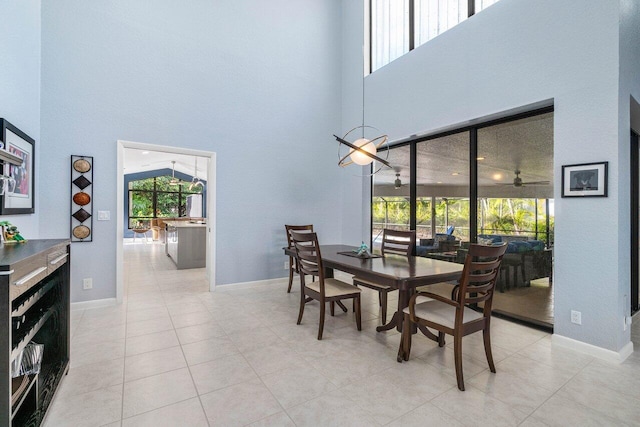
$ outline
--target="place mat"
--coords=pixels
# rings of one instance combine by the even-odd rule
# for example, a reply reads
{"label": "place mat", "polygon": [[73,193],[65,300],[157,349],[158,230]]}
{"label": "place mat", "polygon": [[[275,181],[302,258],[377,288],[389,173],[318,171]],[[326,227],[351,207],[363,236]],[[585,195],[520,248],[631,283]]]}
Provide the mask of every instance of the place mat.
{"label": "place mat", "polygon": [[349,251],[346,251],[342,252],[336,252],[339,254],[358,258],[363,259],[365,259],[380,258],[384,256],[376,254],[362,255],[358,255],[357,252]]}

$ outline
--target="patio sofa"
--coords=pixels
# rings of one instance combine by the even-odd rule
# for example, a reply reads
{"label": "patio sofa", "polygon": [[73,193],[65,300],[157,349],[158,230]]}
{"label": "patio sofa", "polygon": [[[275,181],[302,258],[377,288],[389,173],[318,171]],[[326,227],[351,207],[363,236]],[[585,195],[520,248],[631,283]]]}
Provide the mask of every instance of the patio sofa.
{"label": "patio sofa", "polygon": [[[508,289],[517,287],[530,286],[531,280],[547,277],[551,280],[552,274],[552,249],[546,248],[544,242],[539,240],[529,240],[528,236],[498,235],[478,235],[478,243],[487,244],[499,244],[507,241],[507,251],[503,258],[500,275],[496,285],[498,290],[502,292]],[[458,260],[464,260],[465,253],[458,253]]]}

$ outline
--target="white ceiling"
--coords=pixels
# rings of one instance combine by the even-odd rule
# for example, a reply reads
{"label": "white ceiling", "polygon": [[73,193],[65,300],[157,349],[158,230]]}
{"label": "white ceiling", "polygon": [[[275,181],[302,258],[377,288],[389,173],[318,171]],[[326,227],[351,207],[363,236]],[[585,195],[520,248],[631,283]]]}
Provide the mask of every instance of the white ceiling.
{"label": "white ceiling", "polygon": [[207,172],[208,158],[190,155],[186,155],[156,151],[151,151],[127,148],[124,151],[124,173],[129,174],[167,168],[171,170],[172,166],[171,160],[175,160],[175,170],[189,175],[194,176],[197,157],[197,175],[200,179],[207,180]]}

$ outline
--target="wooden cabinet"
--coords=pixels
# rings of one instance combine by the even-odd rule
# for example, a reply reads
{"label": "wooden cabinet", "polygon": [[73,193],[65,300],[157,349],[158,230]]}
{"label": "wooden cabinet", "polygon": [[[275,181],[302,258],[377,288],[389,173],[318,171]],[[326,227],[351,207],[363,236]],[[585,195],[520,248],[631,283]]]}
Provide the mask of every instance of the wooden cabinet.
{"label": "wooden cabinet", "polygon": [[[68,370],[70,349],[69,258],[69,240],[31,240],[23,244],[0,245],[0,314],[5,317],[0,323],[0,365],[3,375],[0,379],[0,426],[40,426],[62,377]],[[43,345],[40,373],[12,378],[12,364],[31,341]]]}

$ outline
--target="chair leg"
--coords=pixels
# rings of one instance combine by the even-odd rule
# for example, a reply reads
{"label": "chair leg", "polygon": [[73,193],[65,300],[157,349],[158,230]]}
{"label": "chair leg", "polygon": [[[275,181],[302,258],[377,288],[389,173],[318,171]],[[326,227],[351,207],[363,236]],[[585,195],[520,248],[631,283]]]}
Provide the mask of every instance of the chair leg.
{"label": "chair leg", "polygon": [[321,301],[320,308],[320,319],[319,323],[318,338],[316,339],[320,340],[322,339],[324,324],[326,307],[324,301]]}
{"label": "chair leg", "polygon": [[305,295],[304,290],[302,290],[300,298],[300,303],[299,314],[297,322],[298,325],[301,324],[302,316],[303,318],[304,308],[306,303],[306,299]]}
{"label": "chair leg", "polygon": [[[356,304],[355,297],[352,301],[352,309],[355,314],[356,308]],[[357,284],[354,283],[354,286],[357,287],[358,287]]]}
{"label": "chair leg", "polygon": [[387,322],[387,292],[385,291],[381,291],[380,293],[379,291],[381,310],[382,320],[382,324],[386,324]]}
{"label": "chair leg", "polygon": [[293,268],[290,265],[289,272],[289,281],[288,286],[287,293],[290,293],[292,287],[294,274]]}
{"label": "chair leg", "polygon": [[332,317],[335,315],[335,303],[334,301],[330,301],[330,313]]}
{"label": "chair leg", "polygon": [[463,391],[465,390],[463,377],[462,356],[462,334],[454,334],[454,352],[455,366],[457,382],[459,390]]}
{"label": "chair leg", "polygon": [[496,371],[494,363],[492,356],[491,344],[490,339],[490,330],[488,326],[483,331],[484,344],[486,357],[490,368],[491,373],[495,373]]}
{"label": "chair leg", "polygon": [[359,295],[354,298],[354,302],[356,310],[355,309],[356,322],[358,331],[362,331],[361,318],[361,302],[360,295]]}
{"label": "chair leg", "polygon": [[438,343],[439,347],[444,347],[445,345],[445,335],[443,332],[439,332],[438,335]]}

